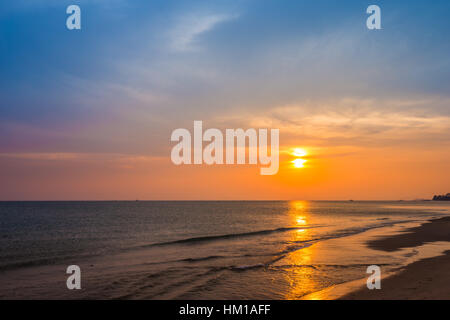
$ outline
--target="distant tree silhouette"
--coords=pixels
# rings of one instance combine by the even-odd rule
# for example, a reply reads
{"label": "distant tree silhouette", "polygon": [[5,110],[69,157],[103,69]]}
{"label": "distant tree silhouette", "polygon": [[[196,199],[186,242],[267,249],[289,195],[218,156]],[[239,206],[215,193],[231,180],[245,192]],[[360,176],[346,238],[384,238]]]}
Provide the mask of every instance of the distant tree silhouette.
{"label": "distant tree silhouette", "polygon": [[450,201],[450,193],[445,194],[447,195],[434,195],[433,200],[436,201]]}

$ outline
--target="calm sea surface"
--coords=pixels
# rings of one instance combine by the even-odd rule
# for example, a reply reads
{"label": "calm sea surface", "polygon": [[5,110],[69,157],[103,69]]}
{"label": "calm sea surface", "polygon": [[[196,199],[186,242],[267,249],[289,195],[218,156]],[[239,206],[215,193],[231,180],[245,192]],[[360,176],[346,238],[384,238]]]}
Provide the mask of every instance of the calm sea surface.
{"label": "calm sea surface", "polygon": [[[259,202],[159,202],[155,201],[119,202],[0,202],[0,298],[53,298],[194,299],[296,299],[333,285],[366,277],[366,267],[378,263],[386,272],[397,268],[420,254],[419,248],[411,248],[392,253],[368,249],[365,244],[368,240],[400,232],[406,228],[439,217],[449,215],[450,204],[435,202],[323,202],[297,201]],[[66,288],[66,267],[73,264],[80,265],[82,272],[82,291],[71,291]]]}

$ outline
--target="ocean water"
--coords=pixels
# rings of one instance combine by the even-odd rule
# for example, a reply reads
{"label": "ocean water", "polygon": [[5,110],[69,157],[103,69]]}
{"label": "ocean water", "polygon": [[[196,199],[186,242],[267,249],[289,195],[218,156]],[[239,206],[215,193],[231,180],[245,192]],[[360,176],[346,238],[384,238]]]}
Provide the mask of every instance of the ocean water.
{"label": "ocean water", "polygon": [[[379,237],[394,234],[431,219],[449,215],[450,204],[438,202],[357,202],[293,201],[177,202],[148,201],[117,202],[0,202],[0,298],[127,299],[298,299],[331,286],[366,277],[367,266],[375,264],[382,266],[383,272],[390,272],[421,256],[420,248],[407,248],[392,253],[367,248],[366,242]],[[80,266],[82,275],[82,290],[67,290],[66,285],[66,267],[73,264]]]}

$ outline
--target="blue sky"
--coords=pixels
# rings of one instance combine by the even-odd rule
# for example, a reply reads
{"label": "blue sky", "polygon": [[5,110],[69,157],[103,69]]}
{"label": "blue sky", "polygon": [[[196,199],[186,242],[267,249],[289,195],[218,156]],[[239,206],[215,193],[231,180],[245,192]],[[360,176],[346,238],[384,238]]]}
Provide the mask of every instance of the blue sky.
{"label": "blue sky", "polygon": [[[56,126],[78,119],[96,119],[107,113],[125,111],[116,101],[127,102],[133,90],[169,100],[147,104],[146,110],[165,113],[169,110],[191,108],[214,113],[214,108],[225,108],[240,104],[256,105],[297,99],[299,96],[308,98],[355,95],[368,96],[419,94],[447,95],[449,86],[449,22],[446,16],[450,7],[449,1],[434,1],[431,6],[425,1],[377,1],[382,9],[383,31],[369,31],[365,27],[367,1],[310,1],[234,1],[62,1],[2,1],[0,12],[0,57],[2,100],[0,112],[2,120]],[[68,31],[65,27],[65,7],[73,2],[82,8],[82,31]],[[218,98],[225,100],[215,107],[210,103]]]}

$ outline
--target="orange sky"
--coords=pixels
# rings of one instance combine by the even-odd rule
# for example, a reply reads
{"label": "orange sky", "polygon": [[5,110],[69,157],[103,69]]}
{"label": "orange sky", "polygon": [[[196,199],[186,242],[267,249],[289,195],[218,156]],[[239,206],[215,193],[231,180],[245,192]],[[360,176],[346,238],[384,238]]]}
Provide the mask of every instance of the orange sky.
{"label": "orange sky", "polygon": [[297,158],[287,149],[281,154],[279,173],[273,176],[263,176],[259,174],[259,167],[254,165],[232,165],[224,166],[186,165],[176,166],[172,164],[169,157],[135,157],[115,155],[44,154],[36,155],[2,157],[2,166],[0,170],[3,180],[1,193],[4,200],[26,199],[31,200],[103,200],[116,199],[133,200],[137,199],[190,200],[300,199],[315,200],[344,200],[351,199],[376,200],[428,198],[434,194],[447,192],[450,188],[450,182],[442,176],[450,170],[450,149],[435,147],[419,152],[412,148],[391,148],[385,147],[363,148],[314,148],[305,146],[309,154],[304,157],[307,161],[304,168],[295,168],[291,161]]}

